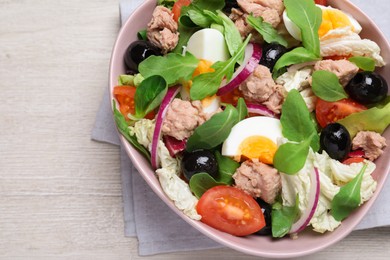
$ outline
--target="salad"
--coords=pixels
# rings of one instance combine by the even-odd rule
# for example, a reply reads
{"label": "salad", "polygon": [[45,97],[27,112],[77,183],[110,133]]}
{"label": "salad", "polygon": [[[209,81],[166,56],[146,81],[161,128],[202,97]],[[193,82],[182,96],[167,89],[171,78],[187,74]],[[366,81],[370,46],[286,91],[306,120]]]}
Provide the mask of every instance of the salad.
{"label": "salad", "polygon": [[118,129],[128,142],[149,160],[165,193],[183,213],[212,227],[236,236],[263,235],[279,238],[288,235],[294,238],[304,229],[321,233],[333,231],[356,209],[372,197],[378,184],[371,175],[375,169],[375,160],[382,155],[387,144],[383,134],[390,122],[390,107],[387,81],[375,70],[386,65],[379,46],[373,40],[360,38],[362,28],[356,19],[344,11],[328,6],[326,0],[242,0],[232,1],[210,0],[158,0],[149,23],[145,29],[138,32],[138,40],[129,44],[123,59],[127,72],[118,78],[118,85],[113,90],[113,110]]}

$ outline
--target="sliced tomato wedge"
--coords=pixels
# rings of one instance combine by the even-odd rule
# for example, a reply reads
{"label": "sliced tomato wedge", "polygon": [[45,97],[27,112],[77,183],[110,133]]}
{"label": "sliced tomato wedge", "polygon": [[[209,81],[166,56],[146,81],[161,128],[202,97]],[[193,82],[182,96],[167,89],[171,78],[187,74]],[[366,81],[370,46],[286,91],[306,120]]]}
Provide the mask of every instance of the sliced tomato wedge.
{"label": "sliced tomato wedge", "polygon": [[[127,119],[129,119],[127,114],[134,114],[135,112],[135,103],[134,98],[136,91],[136,87],[132,86],[115,86],[113,90],[113,94],[116,100],[118,101],[119,105],[119,109],[122,115]],[[148,119],[152,119],[155,117],[155,113],[153,111],[144,117]]]}
{"label": "sliced tomato wedge", "polygon": [[364,161],[365,159],[362,157],[351,157],[349,158],[348,158],[341,163],[349,165],[351,164],[354,163],[359,163]]}
{"label": "sliced tomato wedge", "polygon": [[256,232],[263,228],[266,225],[264,216],[260,206],[252,197],[241,190],[230,186],[215,186],[204,193],[199,200],[196,208],[198,213],[202,216],[201,221],[212,227],[236,236],[245,236]]}
{"label": "sliced tomato wedge", "polygon": [[136,88],[132,86],[116,86],[115,88],[114,86],[113,94],[116,100],[118,101],[119,105],[119,109],[123,116],[124,115],[126,119],[129,113],[134,114],[135,110],[135,105],[134,98],[136,90]]}
{"label": "sliced tomato wedge", "polygon": [[327,0],[315,0],[315,2],[316,4],[326,6],[327,4]]}
{"label": "sliced tomato wedge", "polygon": [[172,8],[173,15],[173,19],[177,22],[181,14],[181,10],[183,6],[187,6],[191,4],[191,0],[180,0],[176,1]]}
{"label": "sliced tomato wedge", "polygon": [[331,60],[344,60],[348,59],[352,57],[352,55],[347,56],[343,56],[335,55],[333,56],[328,56],[324,57],[324,59]]}
{"label": "sliced tomato wedge", "polygon": [[321,127],[325,127],[327,124],[332,123],[344,118],[349,115],[358,112],[368,109],[366,107],[350,99],[344,99],[334,102],[328,102],[318,98],[316,105],[316,118],[318,122]]}
{"label": "sliced tomato wedge", "polygon": [[220,99],[222,103],[232,104],[232,105],[236,106],[239,98],[243,96],[241,92],[238,88],[237,88],[232,91],[229,92],[224,95],[220,96]]}

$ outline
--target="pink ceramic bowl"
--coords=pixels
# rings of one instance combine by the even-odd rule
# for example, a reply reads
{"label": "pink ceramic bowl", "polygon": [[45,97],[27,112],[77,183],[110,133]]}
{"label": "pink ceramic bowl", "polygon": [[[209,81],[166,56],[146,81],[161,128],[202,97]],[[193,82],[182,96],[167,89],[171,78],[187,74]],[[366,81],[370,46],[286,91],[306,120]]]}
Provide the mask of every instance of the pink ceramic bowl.
{"label": "pink ceramic bowl", "polygon": [[[193,227],[212,239],[226,246],[247,254],[265,257],[279,258],[296,257],[310,254],[321,250],[337,242],[347,236],[362,219],[370,209],[381,190],[389,173],[390,167],[390,147],[388,146],[384,153],[376,162],[377,168],[372,176],[378,181],[377,189],[373,197],[346,219],[343,221],[342,225],[333,232],[329,232],[324,234],[320,234],[309,231],[305,231],[299,234],[299,238],[295,240],[288,238],[279,239],[275,240],[268,237],[259,236],[237,237],[219,231],[206,225],[199,221],[192,220],[179,211],[161,189],[160,185],[149,162],[138,152],[121,136],[121,141],[126,151],[139,172],[154,192],[175,212]],[[113,50],[110,71],[110,86],[111,100],[113,99],[112,92],[113,88],[117,83],[118,76],[125,73],[123,58],[125,51],[129,44],[137,39],[137,32],[145,28],[151,17],[152,12],[156,4],[156,0],[147,0],[135,11],[123,26],[119,34]],[[378,43],[382,51],[381,53],[388,65],[379,71],[382,76],[390,83],[390,46],[383,34],[368,16],[347,0],[344,1],[328,0],[329,5],[339,8],[348,12],[362,24],[363,30],[361,34],[362,38],[368,38]],[[385,137],[390,141],[390,128],[385,133]]]}

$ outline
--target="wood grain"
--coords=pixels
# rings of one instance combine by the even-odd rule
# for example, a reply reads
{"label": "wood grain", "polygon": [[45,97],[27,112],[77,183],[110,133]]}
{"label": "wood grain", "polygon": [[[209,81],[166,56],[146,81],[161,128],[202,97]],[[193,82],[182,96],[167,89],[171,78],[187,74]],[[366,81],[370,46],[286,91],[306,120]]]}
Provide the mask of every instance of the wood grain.
{"label": "wood grain", "polygon": [[[96,113],[108,81],[108,68],[111,52],[119,27],[118,2],[110,0],[66,1],[34,0],[0,0],[0,220],[0,259],[243,259],[258,259],[227,249],[165,254],[149,257],[138,257],[136,238],[124,238],[120,175],[119,170],[119,151],[117,147],[90,141],[90,134]],[[354,232],[340,243],[314,255],[300,259],[388,259],[390,243],[390,228],[379,228],[370,230]]]}

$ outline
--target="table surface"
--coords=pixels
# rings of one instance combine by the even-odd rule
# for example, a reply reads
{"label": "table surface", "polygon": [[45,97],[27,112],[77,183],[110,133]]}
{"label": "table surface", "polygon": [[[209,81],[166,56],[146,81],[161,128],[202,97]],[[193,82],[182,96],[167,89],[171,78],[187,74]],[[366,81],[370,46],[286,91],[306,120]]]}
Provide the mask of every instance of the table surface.
{"label": "table surface", "polygon": [[[110,55],[119,27],[118,2],[110,0],[81,1],[77,0],[58,1],[46,0],[0,0],[0,216],[0,259],[209,259],[256,259],[229,249],[225,249],[165,254],[149,257],[139,257],[137,250],[137,239],[124,237],[122,204],[118,147],[91,141],[90,136],[96,114],[108,81],[108,70]],[[301,259],[386,259],[390,253],[390,227],[354,232],[341,242],[321,252]]]}

